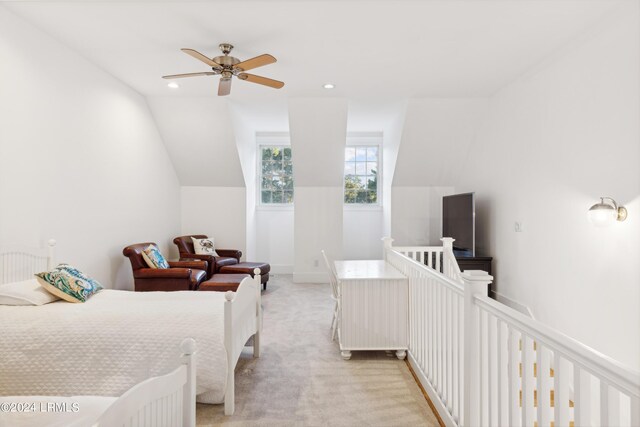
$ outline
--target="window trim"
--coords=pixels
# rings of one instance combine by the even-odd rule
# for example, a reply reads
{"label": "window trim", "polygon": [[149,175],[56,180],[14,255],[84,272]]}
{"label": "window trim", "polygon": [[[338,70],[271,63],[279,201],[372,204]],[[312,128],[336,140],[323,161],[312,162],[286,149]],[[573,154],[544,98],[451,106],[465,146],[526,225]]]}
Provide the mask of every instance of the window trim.
{"label": "window trim", "polygon": [[[262,191],[262,149],[268,147],[291,148],[289,133],[256,133],[256,210],[279,210],[286,211],[293,210],[295,202],[295,183],[293,193],[294,201],[291,203],[263,203],[261,195]],[[293,152],[292,154],[292,165],[293,163]]]}
{"label": "window trim", "polygon": [[382,132],[362,132],[360,133],[348,133],[345,148],[345,156],[346,154],[346,148],[362,146],[378,148],[377,169],[377,192],[376,203],[346,203],[344,200],[345,191],[346,175],[344,171],[344,167],[346,160],[343,159],[342,203],[344,208],[351,210],[367,211],[372,210],[381,210],[383,207],[382,201],[383,179],[383,173],[382,169],[383,161],[383,136]]}

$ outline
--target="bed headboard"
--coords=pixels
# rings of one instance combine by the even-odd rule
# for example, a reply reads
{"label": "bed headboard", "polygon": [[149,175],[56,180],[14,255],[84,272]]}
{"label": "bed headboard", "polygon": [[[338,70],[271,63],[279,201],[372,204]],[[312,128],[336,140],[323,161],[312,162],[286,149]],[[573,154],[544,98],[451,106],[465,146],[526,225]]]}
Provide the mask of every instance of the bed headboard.
{"label": "bed headboard", "polygon": [[55,251],[56,241],[51,238],[47,243],[47,248],[42,248],[12,247],[0,248],[0,284],[26,280],[33,278],[33,274],[53,269],[55,260]]}

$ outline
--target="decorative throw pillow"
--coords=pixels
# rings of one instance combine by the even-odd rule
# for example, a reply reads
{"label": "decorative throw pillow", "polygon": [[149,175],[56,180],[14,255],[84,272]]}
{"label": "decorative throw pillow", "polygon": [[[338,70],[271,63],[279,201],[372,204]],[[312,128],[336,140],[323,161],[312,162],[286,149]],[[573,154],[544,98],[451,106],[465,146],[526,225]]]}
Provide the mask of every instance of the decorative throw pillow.
{"label": "decorative throw pillow", "polygon": [[215,240],[207,238],[201,239],[197,239],[192,237],[195,253],[199,255],[206,255],[219,256],[215,250],[214,241]]}
{"label": "decorative throw pillow", "polygon": [[164,257],[156,247],[150,244],[142,253],[142,257],[150,268],[166,269],[170,267],[168,263]]}
{"label": "decorative throw pillow", "polygon": [[39,284],[36,278],[28,280],[6,284],[0,286],[0,305],[20,305],[18,306],[29,305],[38,306],[59,300],[60,298],[48,292]]}
{"label": "decorative throw pillow", "polygon": [[46,290],[52,294],[70,302],[77,303],[84,302],[94,294],[103,289],[101,284],[70,265],[64,264],[60,264],[54,270],[47,272],[39,273],[35,275],[40,285]]}

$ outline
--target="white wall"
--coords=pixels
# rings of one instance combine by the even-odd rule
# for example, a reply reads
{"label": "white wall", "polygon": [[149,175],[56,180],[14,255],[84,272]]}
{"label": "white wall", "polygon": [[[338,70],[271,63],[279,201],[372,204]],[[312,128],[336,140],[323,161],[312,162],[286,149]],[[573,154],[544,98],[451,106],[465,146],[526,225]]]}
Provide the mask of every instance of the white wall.
{"label": "white wall", "polygon": [[454,193],[454,187],[394,187],[392,189],[392,202],[391,235],[394,239],[393,244],[397,246],[415,246],[426,245],[441,246],[442,216],[442,197]]}
{"label": "white wall", "polygon": [[269,262],[271,266],[271,271],[275,274],[292,274],[294,269],[294,210],[285,208],[281,209],[268,209],[259,209],[256,213],[256,227],[258,237],[256,243],[256,260]]}
{"label": "white wall", "polygon": [[342,99],[300,99],[289,99],[289,120],[294,172],[294,282],[324,282],[328,280],[326,269],[321,262],[320,250],[324,249],[332,257],[339,260],[342,256],[343,220],[343,190],[344,150],[346,142],[347,102]]}
{"label": "white wall", "polygon": [[[640,255],[640,89],[640,36],[638,3],[634,2],[529,73],[498,92],[490,101],[489,120],[472,148],[455,190],[476,191],[478,198],[478,213],[486,219],[477,225],[479,243],[494,257],[498,293],[529,306],[538,319],[615,358],[638,369],[640,365],[640,271],[637,266]],[[629,219],[605,229],[595,228],[588,222],[586,212],[599,196],[611,196],[629,208]],[[514,221],[523,222],[524,232],[514,233]]]}
{"label": "white wall", "polygon": [[246,249],[246,196],[244,187],[198,187],[189,186],[181,188],[181,225],[182,235],[199,234],[204,234],[214,239],[215,247],[223,249],[238,249],[245,253]]}
{"label": "white wall", "polygon": [[75,265],[108,287],[131,288],[133,282],[129,263],[121,252],[126,245],[137,242],[156,241],[164,252],[169,252],[171,238],[179,231],[179,184],[173,168],[144,98],[91,63],[0,6],[0,188],[0,243],[5,244],[43,245],[50,237],[58,239],[58,260]]}
{"label": "white wall", "polygon": [[381,238],[383,237],[383,213],[382,209],[373,209],[345,207],[343,214],[343,253],[344,259],[382,259],[383,255]]}
{"label": "white wall", "polygon": [[343,259],[343,219],[342,214],[343,192],[341,187],[295,187],[294,236],[294,269],[293,280],[297,282],[318,283],[328,283],[327,271],[322,259],[320,251],[325,250],[328,256],[333,259]]}

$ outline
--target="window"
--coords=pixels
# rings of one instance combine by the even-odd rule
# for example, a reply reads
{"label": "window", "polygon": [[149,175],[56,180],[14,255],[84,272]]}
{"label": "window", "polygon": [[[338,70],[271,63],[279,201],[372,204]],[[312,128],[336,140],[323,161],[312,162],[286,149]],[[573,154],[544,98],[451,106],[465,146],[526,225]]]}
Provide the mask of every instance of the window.
{"label": "window", "polygon": [[379,146],[366,145],[346,146],[345,157],[344,202],[347,204],[378,204],[379,198],[379,181],[378,177],[379,163]]}
{"label": "window", "polygon": [[260,202],[265,205],[284,204],[292,204],[294,191],[293,182],[292,157],[292,151],[290,146],[279,145],[259,146],[260,156]]}

